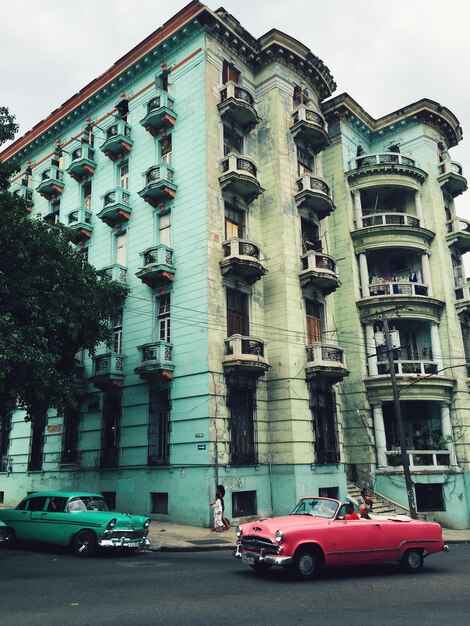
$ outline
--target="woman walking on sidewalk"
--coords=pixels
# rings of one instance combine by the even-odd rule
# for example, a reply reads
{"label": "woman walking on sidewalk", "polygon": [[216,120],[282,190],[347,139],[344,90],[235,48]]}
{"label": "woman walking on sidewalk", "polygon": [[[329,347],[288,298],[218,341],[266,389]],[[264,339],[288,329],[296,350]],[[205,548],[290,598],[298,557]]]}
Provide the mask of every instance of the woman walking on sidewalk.
{"label": "woman walking on sidewalk", "polygon": [[220,491],[216,491],[216,498],[214,502],[210,503],[210,505],[213,509],[214,519],[214,526],[210,529],[215,532],[220,532],[225,530],[224,525],[222,519],[222,515],[223,511],[221,499],[222,497]]}

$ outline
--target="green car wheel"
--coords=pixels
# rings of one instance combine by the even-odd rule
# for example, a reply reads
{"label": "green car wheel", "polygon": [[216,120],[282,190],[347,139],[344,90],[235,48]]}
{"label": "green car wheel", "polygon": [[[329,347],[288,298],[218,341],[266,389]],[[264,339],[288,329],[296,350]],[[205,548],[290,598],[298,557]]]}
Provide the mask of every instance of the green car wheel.
{"label": "green car wheel", "polygon": [[72,546],[74,552],[77,556],[84,557],[90,557],[95,553],[96,549],[96,538],[95,534],[91,531],[87,530],[83,530],[76,535],[73,541]]}

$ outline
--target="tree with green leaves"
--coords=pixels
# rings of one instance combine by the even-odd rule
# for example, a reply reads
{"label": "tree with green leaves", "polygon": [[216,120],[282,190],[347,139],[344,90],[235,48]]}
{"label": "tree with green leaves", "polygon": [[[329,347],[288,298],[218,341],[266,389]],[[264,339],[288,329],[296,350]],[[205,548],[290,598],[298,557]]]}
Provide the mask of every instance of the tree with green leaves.
{"label": "tree with green leaves", "polygon": [[[77,353],[85,349],[92,355],[100,342],[109,343],[111,339],[110,320],[126,295],[127,289],[115,282],[102,280],[99,274],[70,242],[71,236],[69,229],[61,224],[54,224],[28,214],[26,201],[9,192],[9,180],[18,169],[16,162],[0,162],[0,250],[0,416],[15,406],[25,409],[29,419],[46,422],[48,408],[57,408],[60,412],[76,404],[75,374]],[[0,145],[13,138],[18,127],[6,108],[0,107]]]}

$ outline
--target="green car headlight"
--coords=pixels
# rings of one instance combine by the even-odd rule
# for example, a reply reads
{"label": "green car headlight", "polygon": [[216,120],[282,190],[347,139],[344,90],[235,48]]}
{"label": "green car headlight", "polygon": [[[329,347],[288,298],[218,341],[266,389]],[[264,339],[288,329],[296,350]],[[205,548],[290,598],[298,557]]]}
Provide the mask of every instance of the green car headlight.
{"label": "green car headlight", "polygon": [[117,520],[118,519],[114,518],[110,520],[107,525],[107,528],[110,529],[114,528],[117,522]]}
{"label": "green car headlight", "polygon": [[147,519],[144,523],[143,525],[146,530],[149,526],[151,521],[150,519]]}

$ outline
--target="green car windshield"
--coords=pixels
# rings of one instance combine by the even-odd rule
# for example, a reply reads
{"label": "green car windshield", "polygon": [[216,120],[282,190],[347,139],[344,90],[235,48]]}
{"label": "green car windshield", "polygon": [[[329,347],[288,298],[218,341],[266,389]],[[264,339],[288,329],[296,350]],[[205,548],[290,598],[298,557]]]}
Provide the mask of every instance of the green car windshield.
{"label": "green car windshield", "polygon": [[309,515],[331,519],[333,519],[338,507],[338,503],[336,502],[320,498],[302,498],[291,513],[293,515]]}
{"label": "green car windshield", "polygon": [[74,497],[70,499],[68,506],[69,512],[98,511],[109,511],[104,498],[96,496],[82,496],[80,497]]}

